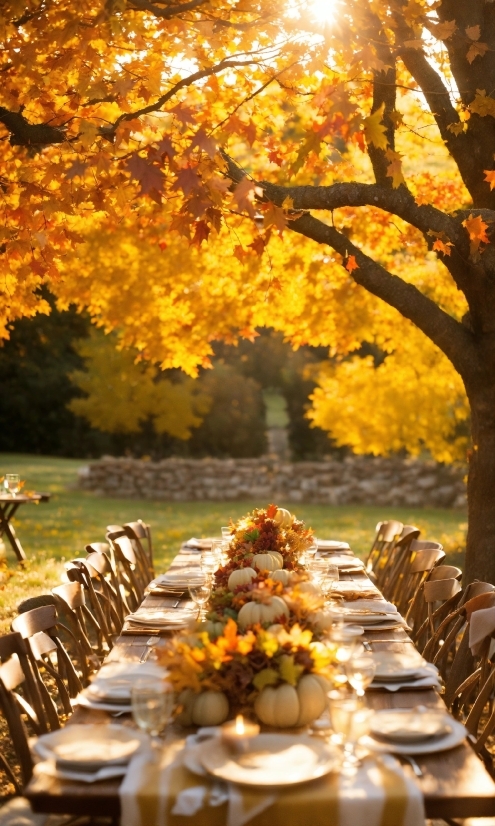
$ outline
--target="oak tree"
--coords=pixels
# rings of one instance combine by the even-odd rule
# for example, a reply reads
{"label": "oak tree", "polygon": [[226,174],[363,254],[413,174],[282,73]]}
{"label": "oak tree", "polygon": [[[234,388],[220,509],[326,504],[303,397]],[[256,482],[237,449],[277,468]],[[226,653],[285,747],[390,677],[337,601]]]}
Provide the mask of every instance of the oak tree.
{"label": "oak tree", "polygon": [[[123,341],[164,366],[181,366],[191,373],[208,359],[210,339],[253,335],[255,326],[269,323],[297,343],[325,344],[345,355],[369,340],[392,352],[394,336],[415,336],[413,324],[461,379],[469,402],[472,434],[468,484],[469,520],[466,578],[495,579],[495,254],[492,231],[495,220],[495,4],[486,0],[306,0],[80,0],[6,0],[0,10],[0,122],[4,134],[0,161],[3,322],[45,309],[37,288],[48,282],[63,304],[83,305],[105,329],[121,328]],[[147,249],[149,267],[141,270],[139,250]],[[395,392],[402,394],[400,371]],[[421,406],[421,393],[409,403]]]}

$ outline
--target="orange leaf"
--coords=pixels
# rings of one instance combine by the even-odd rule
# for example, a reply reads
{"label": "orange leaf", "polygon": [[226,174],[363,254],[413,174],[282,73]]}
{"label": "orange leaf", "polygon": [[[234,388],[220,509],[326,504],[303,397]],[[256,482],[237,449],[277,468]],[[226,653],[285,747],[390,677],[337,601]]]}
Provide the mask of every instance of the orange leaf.
{"label": "orange leaf", "polygon": [[488,228],[488,224],[482,220],[481,216],[473,217],[471,214],[468,219],[464,220],[462,224],[468,232],[470,240],[470,254],[475,260],[478,256],[478,250],[481,243],[489,243],[489,239],[486,234],[485,230]]}
{"label": "orange leaf", "polygon": [[457,26],[454,19],[450,21],[446,21],[442,23],[438,23],[434,28],[432,32],[437,39],[444,41],[450,38],[456,30]]}
{"label": "orange leaf", "polygon": [[270,202],[264,208],[264,227],[267,228],[274,225],[278,229],[281,234],[286,227],[288,219],[283,209]]}
{"label": "orange leaf", "polygon": [[345,265],[345,269],[351,274],[354,270],[359,268],[359,265],[357,263],[354,255],[349,255],[347,259],[347,261]]}
{"label": "orange leaf", "polygon": [[485,179],[484,180],[490,183],[490,188],[491,190],[495,188],[495,170],[484,170],[485,175]]}
{"label": "orange leaf", "polygon": [[470,40],[475,41],[479,40],[481,34],[481,30],[479,25],[474,25],[465,29],[466,34]]}
{"label": "orange leaf", "polygon": [[245,176],[236,187],[233,194],[233,198],[237,205],[240,211],[245,211],[252,217],[254,216],[253,197],[255,187],[255,183]]}
{"label": "orange leaf", "polygon": [[433,250],[441,252],[446,255],[450,256],[451,252],[450,247],[454,245],[450,242],[445,242],[438,238],[433,245]]}

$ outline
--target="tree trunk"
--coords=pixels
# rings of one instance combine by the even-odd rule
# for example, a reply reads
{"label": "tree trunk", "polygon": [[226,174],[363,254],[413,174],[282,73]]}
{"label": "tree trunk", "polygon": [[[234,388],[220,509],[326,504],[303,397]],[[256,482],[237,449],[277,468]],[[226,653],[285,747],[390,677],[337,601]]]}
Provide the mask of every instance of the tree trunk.
{"label": "tree trunk", "polygon": [[464,585],[476,579],[495,584],[495,369],[492,376],[488,375],[486,364],[482,380],[476,389],[470,388],[468,392],[471,407],[472,427],[472,450],[470,454],[468,481],[468,529],[466,559],[464,569]]}

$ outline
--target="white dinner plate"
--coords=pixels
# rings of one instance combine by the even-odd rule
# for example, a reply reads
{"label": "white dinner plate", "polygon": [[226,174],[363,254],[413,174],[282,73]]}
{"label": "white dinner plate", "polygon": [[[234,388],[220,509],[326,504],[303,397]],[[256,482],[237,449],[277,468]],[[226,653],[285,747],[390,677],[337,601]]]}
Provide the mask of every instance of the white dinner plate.
{"label": "white dinner plate", "polygon": [[361,738],[360,743],[365,747],[371,751],[385,753],[409,754],[410,755],[434,753],[451,749],[461,744],[464,740],[467,733],[465,727],[457,721],[449,718],[450,732],[437,738],[428,739],[420,743],[407,743],[386,742],[380,739],[375,739],[371,734]]}
{"label": "white dinner plate", "polygon": [[94,724],[74,724],[40,737],[33,743],[33,751],[41,758],[54,760],[59,768],[79,767],[86,772],[96,771],[103,766],[126,764],[141,746],[148,742],[148,738],[142,732],[117,724],[102,725]]}
{"label": "white dinner plate", "polygon": [[310,781],[323,776],[338,768],[339,764],[339,757],[337,749],[331,745],[304,735],[276,734],[263,733],[251,740],[252,750],[246,754],[235,758],[219,738],[207,741],[199,746],[196,752],[197,758],[208,773],[222,780],[243,785],[259,787],[289,786]]}
{"label": "white dinner plate", "polygon": [[419,655],[415,656],[415,652],[411,652],[410,656],[399,653],[395,654],[387,652],[377,652],[374,656],[376,667],[374,679],[376,682],[409,679],[425,675],[423,671],[426,661]]}
{"label": "white dinner plate", "polygon": [[317,539],[317,545],[318,551],[338,552],[339,551],[345,552],[350,550],[350,545],[343,541],[333,540]]}
{"label": "white dinner plate", "polygon": [[395,743],[401,745],[420,744],[447,736],[452,731],[451,718],[443,709],[425,709],[421,711],[413,709],[389,709],[376,713],[371,720],[370,734],[373,738],[386,743]]}

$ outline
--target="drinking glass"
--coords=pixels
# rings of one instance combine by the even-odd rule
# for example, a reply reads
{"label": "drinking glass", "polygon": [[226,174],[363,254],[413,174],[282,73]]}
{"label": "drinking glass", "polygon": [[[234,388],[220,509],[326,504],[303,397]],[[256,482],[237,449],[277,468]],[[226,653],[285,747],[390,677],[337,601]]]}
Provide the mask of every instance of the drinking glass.
{"label": "drinking glass", "polygon": [[308,565],[307,565],[311,578],[316,584],[320,585],[322,580],[326,574],[327,568],[327,562],[324,558],[315,557],[310,560]]}
{"label": "drinking glass", "polygon": [[213,539],[212,542],[210,553],[215,559],[217,564],[217,569],[222,564],[223,546],[223,539]]}
{"label": "drinking glass", "polygon": [[204,607],[210,598],[212,589],[212,584],[209,578],[205,577],[204,581],[193,583],[188,585],[189,594],[192,600],[198,607],[198,620],[202,620],[206,614]]}
{"label": "drinking glass", "polygon": [[4,480],[4,487],[7,493],[11,495],[15,498],[20,489],[20,478],[19,474],[10,473],[5,475]]}
{"label": "drinking glass", "polygon": [[153,741],[167,725],[171,718],[174,706],[174,696],[170,686],[157,679],[140,678],[136,681],[131,690],[132,716],[138,727],[149,734],[152,739],[152,745],[156,745],[157,740]]}
{"label": "drinking glass", "polygon": [[369,721],[373,712],[363,706],[360,700],[356,695],[335,690],[328,693],[330,719],[335,738],[343,748],[343,755],[342,770],[353,770],[360,762],[355,750],[357,740],[366,733],[369,727]]}
{"label": "drinking glass", "polygon": [[219,566],[216,554],[211,551],[203,551],[201,555],[201,560],[200,565],[202,573],[207,576],[212,577]]}
{"label": "drinking glass", "polygon": [[345,672],[349,683],[356,691],[358,697],[363,697],[365,693],[365,689],[372,683],[376,669],[376,663],[372,655],[364,653],[360,655],[351,657],[345,664]]}
{"label": "drinking glass", "polygon": [[338,567],[334,565],[328,564],[319,584],[323,596],[326,602],[330,598],[335,581],[339,581],[339,574]]}
{"label": "drinking glass", "polygon": [[231,528],[228,526],[222,526],[221,529],[221,533],[222,537],[224,540],[228,540],[230,541],[232,535],[231,532]]}

